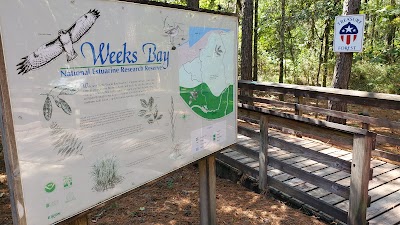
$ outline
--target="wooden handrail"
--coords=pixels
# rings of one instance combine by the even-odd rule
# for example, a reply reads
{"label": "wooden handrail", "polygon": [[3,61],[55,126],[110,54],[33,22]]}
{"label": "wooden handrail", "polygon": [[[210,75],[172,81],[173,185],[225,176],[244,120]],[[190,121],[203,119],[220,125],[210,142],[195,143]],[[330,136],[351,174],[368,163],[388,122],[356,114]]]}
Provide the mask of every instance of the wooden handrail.
{"label": "wooden handrail", "polygon": [[377,107],[388,109],[400,110],[400,96],[398,95],[378,93],[359,91],[340,89],[321,87],[286,84],[276,83],[258,82],[242,80],[239,80],[238,83],[239,88],[243,87],[247,87],[256,90],[272,92],[275,92],[283,94],[292,94],[296,96],[300,96],[326,100],[338,101],[343,102],[361,105]]}
{"label": "wooden handrail", "polygon": [[297,108],[300,110],[317,113],[323,114],[329,116],[340,117],[338,118],[357,120],[361,122],[385,127],[392,128],[400,129],[400,123],[387,120],[387,119],[376,118],[368,116],[359,115],[350,113],[326,109],[313,106],[306,105],[286,102],[256,97],[252,98],[247,96],[238,95],[239,99],[248,101],[252,100],[255,102],[265,103],[277,106],[281,106],[293,108]]}

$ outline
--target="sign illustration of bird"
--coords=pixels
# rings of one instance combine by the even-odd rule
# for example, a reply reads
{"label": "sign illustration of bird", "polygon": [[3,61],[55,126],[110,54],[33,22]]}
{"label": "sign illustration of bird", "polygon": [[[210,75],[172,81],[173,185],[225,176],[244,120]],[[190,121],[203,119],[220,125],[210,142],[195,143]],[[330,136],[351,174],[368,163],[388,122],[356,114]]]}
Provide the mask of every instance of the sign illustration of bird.
{"label": "sign illustration of bird", "polygon": [[18,73],[23,75],[28,72],[32,70],[37,69],[49,63],[60,55],[64,52],[66,52],[67,58],[67,63],[73,60],[78,56],[73,47],[73,44],[80,40],[90,29],[94,24],[96,20],[100,16],[100,12],[94,8],[79,18],[68,30],[59,30],[57,38],[45,44],[40,47],[35,51],[29,55],[22,58],[20,63],[17,66]]}

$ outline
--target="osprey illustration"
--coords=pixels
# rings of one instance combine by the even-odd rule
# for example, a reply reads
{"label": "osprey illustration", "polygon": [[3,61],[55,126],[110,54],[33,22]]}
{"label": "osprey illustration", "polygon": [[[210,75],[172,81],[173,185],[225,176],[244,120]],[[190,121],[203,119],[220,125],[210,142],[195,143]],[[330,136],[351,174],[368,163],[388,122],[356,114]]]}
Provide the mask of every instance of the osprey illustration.
{"label": "osprey illustration", "polygon": [[67,30],[59,30],[57,38],[44,45],[40,47],[34,52],[27,56],[23,57],[21,62],[17,65],[18,74],[24,74],[30,71],[41,67],[47,64],[58,57],[62,53],[65,51],[67,56],[67,63],[73,60],[78,56],[73,47],[73,44],[80,40],[89,30],[92,27],[96,20],[100,15],[99,11],[93,9],[88,12],[81,17]]}

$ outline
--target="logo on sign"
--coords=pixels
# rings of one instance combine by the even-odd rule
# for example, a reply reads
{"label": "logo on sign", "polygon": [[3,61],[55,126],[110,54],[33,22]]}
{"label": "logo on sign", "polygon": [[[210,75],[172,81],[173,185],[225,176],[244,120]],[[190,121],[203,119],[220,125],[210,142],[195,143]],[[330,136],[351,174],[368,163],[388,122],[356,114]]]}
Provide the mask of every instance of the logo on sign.
{"label": "logo on sign", "polygon": [[340,37],[342,42],[343,42],[347,45],[349,45],[357,39],[358,29],[355,25],[350,22],[349,22],[345,25],[341,27],[339,34],[340,32]]}

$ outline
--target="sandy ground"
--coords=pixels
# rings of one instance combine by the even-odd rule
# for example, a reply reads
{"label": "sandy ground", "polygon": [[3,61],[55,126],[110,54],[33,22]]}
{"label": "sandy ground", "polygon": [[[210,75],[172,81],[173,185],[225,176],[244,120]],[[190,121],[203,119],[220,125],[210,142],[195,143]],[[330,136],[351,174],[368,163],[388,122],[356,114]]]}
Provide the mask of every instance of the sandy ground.
{"label": "sandy ground", "polygon": [[[107,204],[101,208],[96,210],[89,215],[90,224],[95,225],[129,225],[133,224],[176,225],[183,225],[199,224],[200,213],[199,212],[199,175],[198,170],[194,165],[190,165],[182,169],[178,170],[162,179],[143,186],[127,196],[115,202]],[[218,224],[240,225],[253,224],[292,225],[321,225],[325,223],[312,216],[308,216],[298,209],[294,209],[275,199],[269,196],[260,195],[250,191],[240,185],[224,179],[217,178],[217,214]],[[5,168],[1,153],[0,156],[0,225],[11,225],[12,223],[10,202],[8,189],[6,183]]]}

